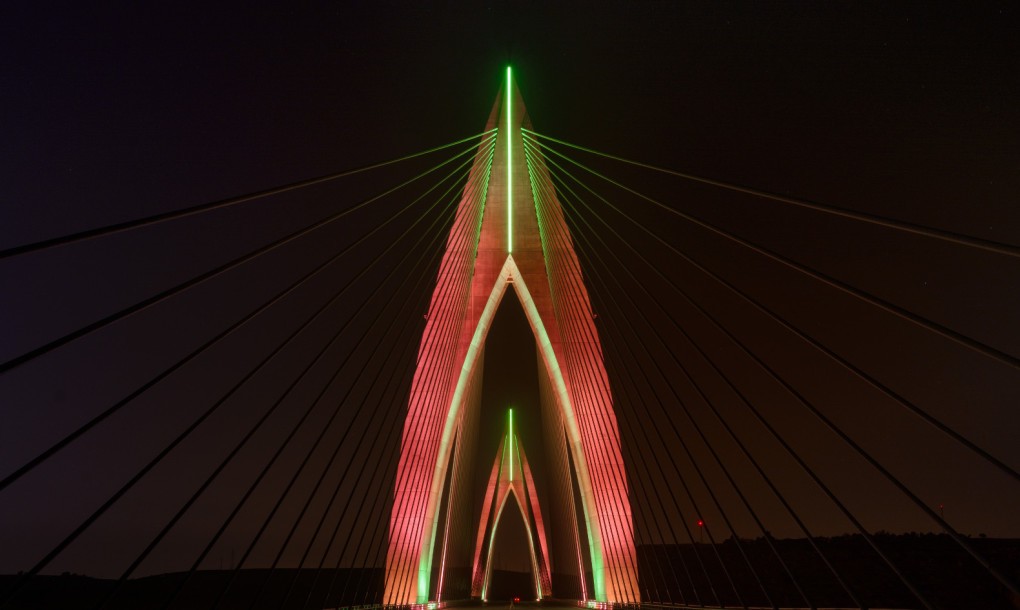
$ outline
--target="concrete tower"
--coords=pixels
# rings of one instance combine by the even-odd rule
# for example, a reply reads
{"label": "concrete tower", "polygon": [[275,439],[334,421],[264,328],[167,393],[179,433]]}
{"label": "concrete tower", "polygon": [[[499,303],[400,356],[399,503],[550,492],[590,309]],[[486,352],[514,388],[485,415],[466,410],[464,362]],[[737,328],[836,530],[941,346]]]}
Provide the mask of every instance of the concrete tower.
{"label": "concrete tower", "polygon": [[526,152],[521,127],[532,128],[525,107],[508,67],[504,86],[492,109],[485,131],[496,130],[495,147],[481,146],[457,210],[428,313],[403,432],[390,525],[385,580],[384,604],[424,603],[435,596],[429,592],[443,491],[454,445],[466,413],[479,409],[484,346],[496,309],[510,288],[520,301],[536,339],[539,354],[542,409],[554,414],[553,425],[562,427],[562,434],[572,463],[584,518],[577,536],[587,537],[588,557],[580,558],[582,574],[590,569],[594,590],[587,595],[599,601],[632,602],[640,600],[630,504],[616,418],[590,303],[563,214],[543,164]]}

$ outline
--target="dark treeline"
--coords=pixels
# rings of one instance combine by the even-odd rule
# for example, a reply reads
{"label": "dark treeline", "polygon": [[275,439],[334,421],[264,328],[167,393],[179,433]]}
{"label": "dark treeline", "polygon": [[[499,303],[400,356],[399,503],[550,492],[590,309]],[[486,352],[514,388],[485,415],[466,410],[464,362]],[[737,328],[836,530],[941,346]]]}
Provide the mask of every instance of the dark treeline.
{"label": "dark treeline", "polygon": [[[765,538],[749,540],[727,540],[718,544],[648,545],[638,547],[639,568],[643,599],[663,602],[731,606],[742,603],[769,607],[767,596],[779,607],[805,607],[804,599]],[[1020,609],[1020,600],[1011,599],[1009,592],[947,535],[928,534],[877,534],[872,538],[892,564],[936,609]],[[878,608],[919,608],[924,607],[861,535],[849,535],[815,539],[817,547],[863,606]],[[773,539],[772,544],[812,605],[822,607],[858,607],[807,539]],[[1020,539],[969,538],[968,542],[996,568],[1015,580],[1020,580]]]}
{"label": "dark treeline", "polygon": [[[717,544],[643,545],[637,548],[643,601],[650,602],[714,606],[764,606],[805,607],[804,600],[765,538],[749,540],[727,540]],[[937,608],[944,610],[1020,609],[1020,600],[1012,599],[1003,586],[947,536],[931,534],[878,534],[873,537],[881,550],[911,584]],[[383,570],[277,570],[270,574],[268,570],[241,570],[217,607],[222,610],[292,610],[332,608],[378,602],[382,596]],[[815,539],[816,544],[863,606],[875,608],[918,608],[922,606],[861,535],[848,535]],[[182,590],[168,610],[211,608],[232,577],[232,571],[198,571],[182,589],[185,574],[175,573],[131,579],[107,603],[103,610],[162,610],[178,589]],[[23,584],[9,610],[39,610],[64,607],[95,608],[110,596],[116,581],[71,574],[57,576],[38,576]],[[817,607],[858,607],[806,539],[775,539],[771,541],[810,603]],[[1009,578],[1020,579],[1020,539],[969,538],[974,548]],[[503,600],[518,596],[527,601],[535,592],[531,573],[495,571],[490,584],[489,600]],[[465,597],[470,588],[468,569],[453,570],[447,576],[444,601]],[[578,588],[577,578],[554,573],[555,597],[574,597],[563,588]],[[21,579],[16,575],[0,576],[0,591],[6,591]]]}
{"label": "dark treeline", "polygon": [[[382,569],[320,570],[277,569],[270,574],[268,570],[241,570],[216,607],[220,610],[293,610],[330,608],[376,602],[382,595],[383,573]],[[59,576],[37,576],[23,586],[10,606],[10,610],[48,610],[58,608],[97,608],[116,586],[116,581],[66,573]],[[162,610],[179,588],[187,574],[172,573],[128,580],[108,603],[103,610]],[[234,573],[229,570],[197,571],[173,602],[168,610],[212,609]],[[0,575],[0,591],[5,591],[20,577]]]}

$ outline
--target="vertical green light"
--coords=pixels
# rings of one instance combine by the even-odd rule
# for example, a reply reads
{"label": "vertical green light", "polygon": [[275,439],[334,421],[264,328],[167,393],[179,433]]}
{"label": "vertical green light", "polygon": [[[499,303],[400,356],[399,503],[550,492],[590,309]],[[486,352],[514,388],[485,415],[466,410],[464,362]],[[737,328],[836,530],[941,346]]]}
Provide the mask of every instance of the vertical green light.
{"label": "vertical green light", "polygon": [[508,254],[512,252],[513,235],[512,226],[512,153],[511,120],[511,82],[512,74],[511,67],[507,65],[506,74],[506,85],[505,89],[506,109],[506,118],[507,168],[507,239]]}
{"label": "vertical green light", "polygon": [[509,410],[509,443],[510,451],[509,474],[509,480],[513,482],[513,458],[514,452],[513,421],[513,412],[511,407]]}

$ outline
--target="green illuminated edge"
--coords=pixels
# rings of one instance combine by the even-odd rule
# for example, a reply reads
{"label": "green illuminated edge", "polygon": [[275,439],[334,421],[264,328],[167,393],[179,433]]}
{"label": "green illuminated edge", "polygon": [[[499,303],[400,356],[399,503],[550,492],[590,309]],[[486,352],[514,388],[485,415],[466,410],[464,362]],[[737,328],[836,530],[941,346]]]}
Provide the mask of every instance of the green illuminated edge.
{"label": "green illuminated edge", "polygon": [[[582,488],[581,499],[582,509],[586,523],[585,531],[589,547],[589,554],[592,567],[593,583],[593,595],[596,600],[606,600],[604,566],[600,532],[592,530],[593,521],[590,514],[586,495],[580,480],[578,485]],[[536,184],[536,174],[540,173],[539,168],[545,169],[544,163],[538,164],[539,159],[532,159],[532,153],[525,139],[524,148],[529,180],[535,205],[536,215],[547,273],[552,273],[549,269],[549,260],[545,253],[551,246],[547,238],[543,211],[540,201],[545,201],[542,191]],[[576,425],[576,421],[568,419],[568,437],[571,424]],[[575,453],[568,446],[568,451],[575,455],[575,470],[578,465]],[[535,151],[535,156],[541,157],[539,152]],[[555,374],[553,380],[555,386]],[[587,467],[583,465],[585,472]],[[559,374],[558,367],[556,373]]]}
{"label": "green illuminated edge", "polygon": [[514,446],[513,423],[513,409],[509,408],[509,432],[508,436],[509,440],[509,481],[513,482],[513,462]]}
{"label": "green illuminated edge", "polygon": [[508,253],[512,253],[513,238],[512,221],[513,194],[512,169],[512,151],[511,102],[512,70],[510,66],[507,66],[506,73],[506,86],[505,90],[506,106],[506,128],[507,158],[506,162],[507,170],[507,249]]}

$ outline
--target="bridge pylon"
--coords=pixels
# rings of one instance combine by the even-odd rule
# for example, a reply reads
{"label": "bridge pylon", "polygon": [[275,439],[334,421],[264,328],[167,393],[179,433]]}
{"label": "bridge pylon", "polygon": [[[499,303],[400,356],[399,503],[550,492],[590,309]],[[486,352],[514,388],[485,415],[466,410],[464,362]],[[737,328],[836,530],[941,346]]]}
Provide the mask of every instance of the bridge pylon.
{"label": "bridge pylon", "polygon": [[[526,156],[521,127],[532,128],[523,100],[508,67],[505,82],[489,116],[486,131],[497,130],[496,143],[489,155],[481,145],[460,201],[432,297],[411,388],[398,465],[386,560],[384,604],[408,604],[429,602],[443,491],[455,443],[466,414],[479,410],[485,341],[498,305],[511,288],[519,300],[537,341],[543,409],[550,409],[566,446],[583,516],[576,535],[580,574],[590,573],[592,587],[587,596],[599,601],[630,602],[639,601],[637,564],[628,489],[612,397],[588,295],[564,217],[548,174]],[[587,557],[581,557],[581,536],[586,540]]]}

